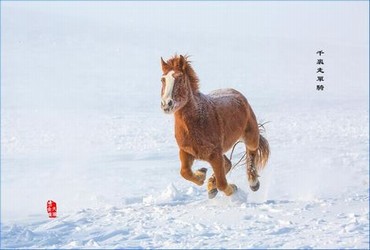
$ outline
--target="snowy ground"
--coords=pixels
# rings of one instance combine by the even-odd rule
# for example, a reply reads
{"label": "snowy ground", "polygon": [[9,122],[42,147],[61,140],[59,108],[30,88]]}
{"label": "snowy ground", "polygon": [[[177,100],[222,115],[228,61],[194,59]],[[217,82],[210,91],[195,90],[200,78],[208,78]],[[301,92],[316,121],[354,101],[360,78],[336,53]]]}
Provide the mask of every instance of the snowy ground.
{"label": "snowy ground", "polygon": [[[210,3],[177,2],[173,3],[131,2],[1,2],[1,248],[369,248],[369,91],[368,2],[294,2],[259,2]],[[249,190],[244,167],[235,168],[227,178],[240,188],[232,198],[221,194],[209,201],[204,187],[197,187],[181,178],[179,171],[178,151],[173,133],[173,118],[160,111],[160,56],[167,58],[175,53],[191,53],[194,67],[201,80],[201,90],[205,93],[217,88],[232,87],[246,94],[260,122],[267,121],[265,135],[270,143],[272,154],[267,167],[261,175],[261,189],[254,194]],[[316,91],[316,50],[324,49],[325,91]],[[45,204],[50,198],[58,203],[58,219],[48,219]],[[203,162],[196,162],[194,169],[208,166]]]}

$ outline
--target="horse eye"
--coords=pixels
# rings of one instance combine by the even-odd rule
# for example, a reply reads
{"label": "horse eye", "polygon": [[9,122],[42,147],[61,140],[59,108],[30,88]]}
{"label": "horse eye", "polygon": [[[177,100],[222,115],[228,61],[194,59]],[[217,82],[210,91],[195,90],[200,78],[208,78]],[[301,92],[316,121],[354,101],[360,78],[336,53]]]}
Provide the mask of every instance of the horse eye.
{"label": "horse eye", "polygon": [[161,82],[164,83],[165,83],[165,79],[163,78],[161,78]]}

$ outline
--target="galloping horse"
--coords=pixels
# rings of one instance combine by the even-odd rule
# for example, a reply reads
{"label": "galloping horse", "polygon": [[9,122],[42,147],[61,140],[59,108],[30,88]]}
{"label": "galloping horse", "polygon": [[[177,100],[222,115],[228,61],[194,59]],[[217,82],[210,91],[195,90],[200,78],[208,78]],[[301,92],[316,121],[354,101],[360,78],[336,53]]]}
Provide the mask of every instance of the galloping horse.
{"label": "galloping horse", "polygon": [[246,98],[239,92],[233,89],[223,89],[214,91],[207,95],[202,94],[199,90],[199,80],[189,61],[188,56],[176,55],[166,62],[161,57],[161,63],[163,74],[161,78],[162,83],[161,96],[161,107],[164,112],[175,116],[175,136],[179,149],[179,155],[181,163],[181,172],[182,177],[199,185],[203,185],[206,178],[207,169],[203,168],[193,172],[191,168],[195,159],[207,161],[212,167],[214,173],[208,180],[207,188],[209,198],[213,198],[217,195],[218,190],[222,191],[228,196],[232,195],[237,189],[236,185],[228,183],[225,175],[231,170],[231,163],[224,153],[228,151],[240,139],[244,141],[246,147],[247,161],[247,175],[250,187],[254,192],[259,189],[258,171],[264,167],[268,159],[270,151],[268,141],[259,133],[259,127],[254,113]]}

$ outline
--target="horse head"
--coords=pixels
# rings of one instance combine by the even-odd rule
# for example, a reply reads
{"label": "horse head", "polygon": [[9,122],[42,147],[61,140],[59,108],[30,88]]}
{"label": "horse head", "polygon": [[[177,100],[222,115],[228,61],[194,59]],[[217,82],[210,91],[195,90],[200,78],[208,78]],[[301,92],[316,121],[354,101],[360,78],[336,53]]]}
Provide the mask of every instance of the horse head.
{"label": "horse head", "polygon": [[195,73],[191,67],[190,62],[186,59],[189,57],[180,55],[179,56],[175,56],[170,59],[166,62],[161,57],[161,63],[163,74],[161,78],[162,85],[161,94],[161,107],[164,112],[168,114],[171,114],[175,112],[185,106],[191,96],[194,92],[198,91],[198,79]]}

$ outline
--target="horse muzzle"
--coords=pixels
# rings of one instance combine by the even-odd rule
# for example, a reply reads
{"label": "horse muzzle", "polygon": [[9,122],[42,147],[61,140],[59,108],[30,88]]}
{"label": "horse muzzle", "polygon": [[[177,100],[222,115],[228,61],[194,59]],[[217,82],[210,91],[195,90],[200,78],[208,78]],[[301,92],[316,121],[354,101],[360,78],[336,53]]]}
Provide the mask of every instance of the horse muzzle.
{"label": "horse muzzle", "polygon": [[171,114],[174,108],[174,101],[172,99],[168,99],[166,100],[162,100],[161,103],[161,107],[163,111],[167,114]]}

